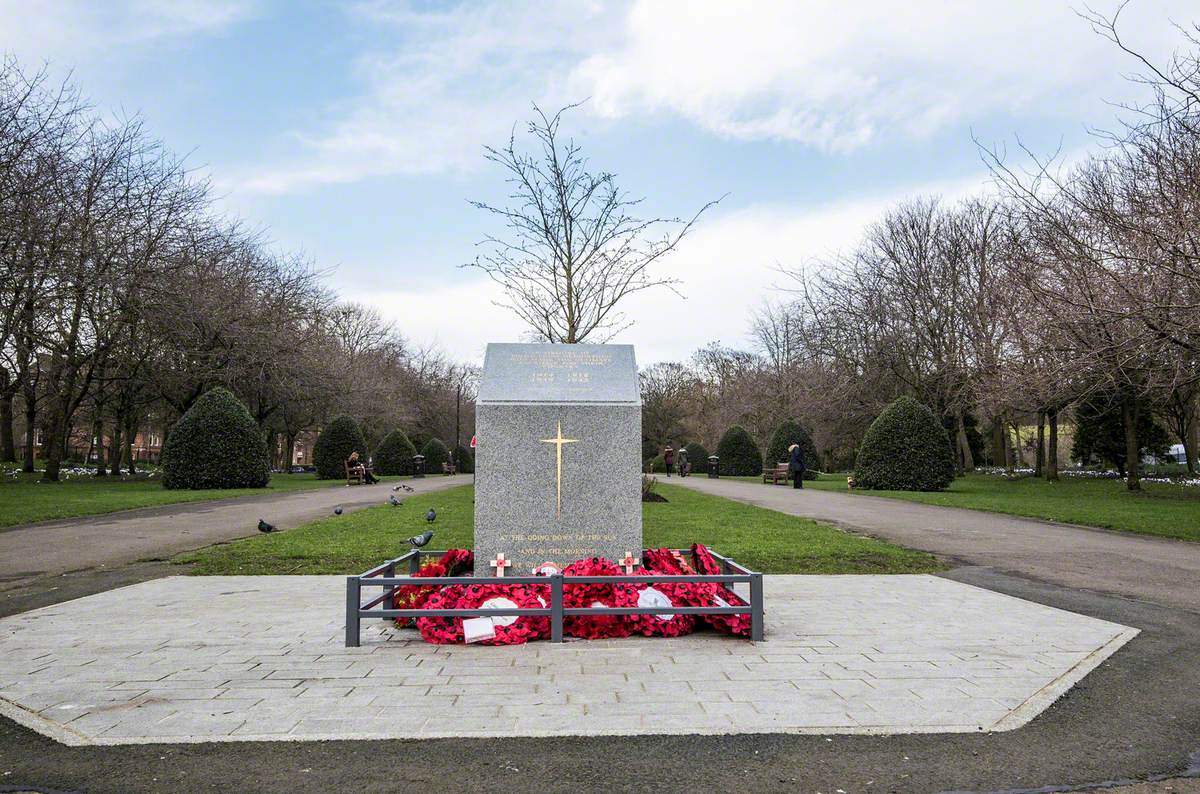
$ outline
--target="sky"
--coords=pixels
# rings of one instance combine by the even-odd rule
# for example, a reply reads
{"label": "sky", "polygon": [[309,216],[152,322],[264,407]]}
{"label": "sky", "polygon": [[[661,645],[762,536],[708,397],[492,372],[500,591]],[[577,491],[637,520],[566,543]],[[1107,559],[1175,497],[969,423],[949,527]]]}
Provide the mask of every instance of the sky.
{"label": "sky", "polygon": [[[526,331],[484,274],[461,266],[476,257],[478,241],[500,229],[469,200],[503,201],[503,174],[483,157],[484,145],[500,145],[531,116],[532,102],[549,109],[583,101],[563,123],[597,170],[608,171],[655,216],[689,216],[710,200],[725,196],[655,272],[679,280],[678,293],[662,289],[635,294],[621,307],[633,325],[612,340],[636,344],[639,364],[683,359],[708,342],[748,347],[751,312],[788,287],[782,268],[814,267],[850,246],[887,207],[913,194],[936,194],[950,201],[989,189],[979,145],[1076,157],[1097,146],[1091,130],[1114,127],[1114,103],[1136,98],[1135,62],[1095,34],[1079,14],[1087,5],[1057,0],[785,2],[682,0],[447,2],[306,2],[279,0],[77,0],[0,0],[0,48],[30,69],[47,64],[52,76],[72,79],[100,113],[143,117],[149,129],[213,182],[219,210],[266,228],[274,245],[311,256],[343,297],[377,307],[415,345],[435,347],[461,361],[480,364],[486,342],[520,340]],[[1175,26],[1200,20],[1190,1],[1134,0],[1122,12],[1122,31],[1133,47],[1164,60],[1183,41]],[[1111,12],[1112,0],[1089,0],[1093,10]]]}

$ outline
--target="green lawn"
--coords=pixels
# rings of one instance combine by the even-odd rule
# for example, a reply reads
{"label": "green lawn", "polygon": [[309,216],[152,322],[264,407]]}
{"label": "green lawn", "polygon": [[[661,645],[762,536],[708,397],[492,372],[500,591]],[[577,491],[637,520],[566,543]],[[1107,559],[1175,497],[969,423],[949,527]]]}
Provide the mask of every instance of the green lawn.
{"label": "green lawn", "polygon": [[[1009,479],[996,475],[972,474],[955,480],[949,490],[942,492],[856,491],[856,495],[867,497],[885,497],[929,504],[982,510],[1195,541],[1200,541],[1200,488],[1162,483],[1143,483],[1144,492],[1130,493],[1121,480],[1064,477],[1057,484],[1033,477]],[[846,492],[845,475],[830,475],[804,484],[806,488]]]}
{"label": "green lawn", "polygon": [[[754,569],[771,573],[922,573],[945,569],[933,555],[898,547],[876,539],[854,535],[824,524],[673,486],[659,487],[668,502],[644,504],[644,537],[647,547],[685,547],[698,540]],[[424,514],[431,505],[438,511],[432,548],[470,547],[473,529],[473,487],[464,486],[434,493],[412,496],[401,507],[381,506],[314,522],[292,530],[214,546],[177,557],[177,563],[194,563],[193,573],[205,575],[232,574],[357,574],[407,549],[404,540],[425,530]]]}
{"label": "green lawn", "polygon": [[16,477],[0,477],[0,528],[37,521],[106,513],[136,508],[323,487],[343,484],[342,480],[318,480],[314,474],[273,474],[266,489],[167,490],[163,488],[159,478],[140,475],[133,477],[96,477],[89,475],[76,475],[57,483],[40,483],[38,474],[21,474]]}

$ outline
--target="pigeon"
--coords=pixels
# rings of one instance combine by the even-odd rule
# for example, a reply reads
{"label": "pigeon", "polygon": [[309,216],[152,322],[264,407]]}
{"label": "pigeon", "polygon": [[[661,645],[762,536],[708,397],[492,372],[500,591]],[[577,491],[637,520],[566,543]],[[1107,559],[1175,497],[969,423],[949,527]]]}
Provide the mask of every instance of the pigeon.
{"label": "pigeon", "polygon": [[404,484],[398,484],[392,488],[393,493],[399,491],[402,489],[407,492],[412,493],[414,489]]}
{"label": "pigeon", "polygon": [[257,527],[259,531],[265,533],[269,533],[275,531],[276,527],[273,525],[260,518]]}
{"label": "pigeon", "polygon": [[393,506],[399,506],[403,503],[393,494],[389,496],[389,503]]}
{"label": "pigeon", "polygon": [[339,506],[335,506],[334,511],[333,511],[335,515],[340,515],[344,512],[342,506],[338,505]]}
{"label": "pigeon", "polygon": [[427,545],[432,538],[434,533],[431,531],[427,531],[417,536],[411,537],[406,541],[414,547],[423,547]]}
{"label": "pigeon", "polygon": [[436,513],[435,509],[431,507],[426,513],[425,518],[428,523],[433,523],[436,518]]}

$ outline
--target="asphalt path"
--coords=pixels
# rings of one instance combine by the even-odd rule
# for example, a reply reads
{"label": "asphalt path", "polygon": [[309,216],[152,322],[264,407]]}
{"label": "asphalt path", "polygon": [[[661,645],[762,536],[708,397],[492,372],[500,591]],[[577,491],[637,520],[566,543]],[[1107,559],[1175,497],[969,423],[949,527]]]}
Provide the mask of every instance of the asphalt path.
{"label": "asphalt path", "polygon": [[[986,545],[979,553],[993,555],[995,566],[963,565],[944,574],[953,579],[1052,606],[1140,628],[1143,632],[1025,727],[1008,733],[876,736],[816,736],[770,735],[391,741],[65,747],[6,720],[0,720],[0,791],[50,790],[78,792],[269,792],[528,791],[685,792],[734,790],[812,792],[1049,792],[1158,780],[1129,790],[1139,792],[1194,791],[1200,770],[1200,612],[1186,607],[1197,579],[1175,581],[1175,594],[1154,583],[1147,593],[1099,593],[1100,581],[1084,587],[1052,583],[1054,572],[1032,566],[1020,552],[1010,559]],[[121,582],[161,576],[165,566],[146,563],[119,571],[91,572],[39,581],[3,607],[5,613],[64,600]],[[858,525],[843,517],[820,516],[926,549],[909,531]],[[1009,519],[967,510],[937,519],[935,538],[954,535],[959,513],[998,520],[1002,528]],[[908,503],[844,496],[841,503],[880,502],[885,512]],[[909,525],[908,512],[896,510],[898,527]],[[1079,564],[1070,561],[1063,570],[1075,577]],[[781,489],[771,499],[797,498]],[[1081,537],[1099,533],[1066,527]],[[1118,586],[1131,590],[1133,585],[1120,576]]]}
{"label": "asphalt path", "polygon": [[670,479],[669,483],[787,513],[816,519],[875,535],[908,547],[930,551],[953,561],[991,567],[1036,580],[1141,599],[1200,613],[1200,543],[1153,537],[1124,532],[1075,526],[981,511],[934,506],[875,496],[767,485],[751,481],[690,476]]}
{"label": "asphalt path", "polygon": [[114,568],[141,561],[166,558],[185,551],[256,534],[259,517],[283,530],[326,516],[339,504],[347,512],[387,502],[392,486],[400,482],[420,493],[471,482],[468,475],[383,480],[375,485],[338,486],[139,509],[87,517],[50,521],[0,529],[0,591],[27,585],[32,580],[81,570]]}

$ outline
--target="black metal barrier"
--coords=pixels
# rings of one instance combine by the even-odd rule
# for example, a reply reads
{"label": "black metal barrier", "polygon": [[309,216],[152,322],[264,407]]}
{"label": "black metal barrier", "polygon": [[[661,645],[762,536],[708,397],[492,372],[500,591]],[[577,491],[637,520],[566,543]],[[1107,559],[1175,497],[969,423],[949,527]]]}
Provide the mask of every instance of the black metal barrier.
{"label": "black metal barrier", "polygon": [[[346,647],[359,647],[361,620],[375,618],[390,620],[398,618],[439,617],[544,616],[551,618],[551,642],[563,642],[563,620],[565,616],[594,615],[687,614],[698,615],[750,614],[751,618],[751,641],[762,641],[764,637],[763,585],[761,573],[751,571],[730,559],[710,550],[724,572],[719,575],[626,574],[611,576],[532,576],[477,577],[471,576],[441,577],[417,577],[422,556],[440,558],[445,552],[414,549],[357,576],[347,576],[346,611]],[[716,606],[595,607],[581,608],[565,608],[563,596],[565,580],[573,584],[608,583],[612,584],[695,583],[748,584],[750,596],[746,605]],[[442,586],[454,585],[485,584],[489,585],[532,584],[549,586],[551,596],[548,606],[538,608],[458,609],[391,609],[396,589],[406,586]],[[363,604],[362,589],[383,588],[383,594]],[[396,576],[396,570],[407,565],[408,575]],[[680,554],[690,554],[690,549],[673,550]]]}

